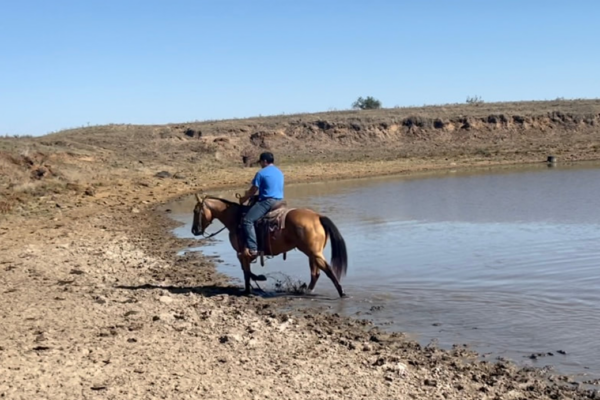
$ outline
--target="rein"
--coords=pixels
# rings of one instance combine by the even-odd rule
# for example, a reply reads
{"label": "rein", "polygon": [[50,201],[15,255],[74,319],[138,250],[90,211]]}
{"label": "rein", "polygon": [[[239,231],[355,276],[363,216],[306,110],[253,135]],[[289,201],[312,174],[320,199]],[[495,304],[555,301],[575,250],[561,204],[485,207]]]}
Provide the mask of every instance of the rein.
{"label": "rein", "polygon": [[227,228],[225,226],[219,230],[218,231],[208,235],[205,234],[207,233],[203,233],[203,235],[202,235],[204,239],[208,239],[213,237],[220,233]]}

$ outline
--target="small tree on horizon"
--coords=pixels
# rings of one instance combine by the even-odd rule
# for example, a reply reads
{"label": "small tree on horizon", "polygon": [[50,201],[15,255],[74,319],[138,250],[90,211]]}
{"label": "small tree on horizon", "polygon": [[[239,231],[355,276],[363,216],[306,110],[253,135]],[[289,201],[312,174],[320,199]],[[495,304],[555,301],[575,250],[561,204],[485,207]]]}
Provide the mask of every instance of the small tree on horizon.
{"label": "small tree on horizon", "polygon": [[366,109],[377,109],[381,108],[381,102],[378,100],[370,96],[369,96],[364,99],[360,97],[352,104],[352,108],[365,110]]}
{"label": "small tree on horizon", "polygon": [[479,105],[484,103],[484,101],[481,97],[476,95],[477,96],[467,96],[466,103],[469,104]]}

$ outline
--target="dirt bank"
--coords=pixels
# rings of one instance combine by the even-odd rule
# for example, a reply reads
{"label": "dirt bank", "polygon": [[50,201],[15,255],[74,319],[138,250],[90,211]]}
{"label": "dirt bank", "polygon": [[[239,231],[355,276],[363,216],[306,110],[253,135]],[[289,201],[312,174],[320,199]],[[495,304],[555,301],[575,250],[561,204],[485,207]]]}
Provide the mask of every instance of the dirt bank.
{"label": "dirt bank", "polygon": [[[258,131],[252,120],[222,122],[214,133],[234,123],[248,127],[247,133],[210,143],[210,129],[175,125],[159,127],[94,127],[33,139],[0,139],[1,198],[0,243],[0,397],[11,399],[30,398],[360,398],[543,399],[596,398],[597,393],[546,370],[520,369],[506,361],[480,362],[472,352],[460,345],[449,352],[432,347],[423,348],[399,334],[386,334],[364,322],[310,311],[300,317],[281,314],[277,305],[287,300],[238,297],[237,290],[215,271],[212,261],[196,253],[178,257],[175,253],[195,241],[178,239],[169,234],[174,222],[155,211],[157,205],[182,194],[203,189],[245,183],[256,169],[239,166],[241,151],[256,152],[271,146],[268,141],[251,142]],[[330,179],[472,165],[542,161],[550,148],[560,159],[594,159],[598,139],[596,122],[568,128],[566,123],[535,137],[538,127],[510,133],[511,127],[491,136],[484,126],[474,127],[467,136],[445,141],[424,136],[407,137],[409,127],[398,128],[398,136],[368,149],[357,135],[352,143],[333,145],[332,138],[302,138],[311,128],[301,129],[294,140],[305,146],[294,152],[288,146],[293,140],[273,147],[281,150],[282,165],[290,181]],[[288,135],[293,118],[323,120],[323,115],[261,120]],[[366,127],[391,117],[383,112],[359,116]],[[483,154],[476,150],[481,142],[502,150]],[[561,107],[574,107],[569,115],[583,115],[581,105],[565,102]],[[548,111],[538,105],[538,115],[568,110]],[[506,137],[495,145],[491,137]],[[584,107],[598,107],[593,101]]]}
{"label": "dirt bank", "polygon": [[[77,196],[81,203],[101,199],[109,204],[124,202],[122,195],[129,192],[153,194],[155,199],[209,187],[246,183],[254,171],[241,163],[253,161],[259,152],[270,148],[276,155],[277,163],[285,169],[289,181],[296,181],[374,175],[423,169],[511,163],[542,162],[551,154],[561,161],[587,160],[600,158],[600,100],[466,104],[410,108],[326,113],[161,125],[108,125],[71,129],[36,138],[0,138],[0,212],[30,213],[62,198]],[[79,199],[85,193],[89,198]]]}

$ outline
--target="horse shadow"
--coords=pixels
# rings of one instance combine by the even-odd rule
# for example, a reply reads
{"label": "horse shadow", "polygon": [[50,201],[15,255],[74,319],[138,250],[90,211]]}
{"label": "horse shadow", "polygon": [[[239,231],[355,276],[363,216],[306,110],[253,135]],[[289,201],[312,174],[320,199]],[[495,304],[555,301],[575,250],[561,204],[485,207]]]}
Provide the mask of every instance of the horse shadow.
{"label": "horse shadow", "polygon": [[[248,297],[240,287],[232,286],[211,285],[197,286],[181,286],[165,285],[144,284],[140,285],[116,285],[115,288],[133,291],[144,290],[166,290],[173,294],[179,295],[191,293],[207,297],[221,296],[225,295],[235,297]],[[292,291],[264,290],[259,287],[254,289],[250,296],[267,299],[274,298],[289,298],[310,299],[321,298],[325,299],[328,297],[312,293],[305,293]]]}

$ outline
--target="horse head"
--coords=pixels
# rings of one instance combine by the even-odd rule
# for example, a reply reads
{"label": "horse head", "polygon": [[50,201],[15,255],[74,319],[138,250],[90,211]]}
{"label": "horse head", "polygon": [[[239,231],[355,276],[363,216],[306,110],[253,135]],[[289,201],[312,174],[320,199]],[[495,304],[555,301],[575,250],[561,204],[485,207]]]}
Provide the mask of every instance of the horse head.
{"label": "horse head", "polygon": [[195,236],[203,235],[207,227],[212,223],[213,217],[210,208],[206,206],[205,201],[207,196],[205,195],[199,196],[197,193],[196,196],[197,202],[194,208],[193,215],[193,220],[191,232]]}

